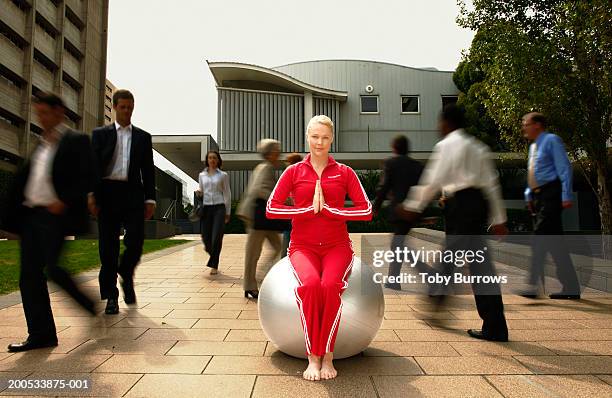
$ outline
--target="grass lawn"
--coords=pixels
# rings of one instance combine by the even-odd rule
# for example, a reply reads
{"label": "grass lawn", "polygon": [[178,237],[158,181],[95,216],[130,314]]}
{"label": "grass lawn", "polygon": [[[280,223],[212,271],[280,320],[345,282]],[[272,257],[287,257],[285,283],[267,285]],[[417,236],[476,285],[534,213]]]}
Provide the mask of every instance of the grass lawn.
{"label": "grass lawn", "polygon": [[[66,241],[60,262],[60,265],[70,273],[73,274],[98,267],[100,263],[98,251],[98,240],[75,240],[73,241]],[[10,241],[0,241],[0,294],[5,294],[19,289],[19,241],[12,240]],[[148,253],[188,242],[187,240],[170,240],[162,239],[160,240],[145,240],[143,253]],[[120,251],[124,250],[123,243]]]}

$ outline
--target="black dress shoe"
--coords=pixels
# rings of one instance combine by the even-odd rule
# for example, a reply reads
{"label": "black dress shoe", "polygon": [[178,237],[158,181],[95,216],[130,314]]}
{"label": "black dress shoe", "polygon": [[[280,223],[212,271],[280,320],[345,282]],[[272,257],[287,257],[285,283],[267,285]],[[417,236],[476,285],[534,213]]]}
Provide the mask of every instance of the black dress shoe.
{"label": "black dress shoe", "polygon": [[535,299],[537,298],[537,294],[532,292],[527,291],[523,292],[517,293],[521,296],[526,298]]}
{"label": "black dress shoe", "polygon": [[509,337],[505,336],[492,336],[486,335],[480,330],[473,329],[469,329],[467,332],[470,336],[479,339],[483,340],[492,341],[507,342]]}
{"label": "black dress shoe", "polygon": [[260,293],[256,290],[249,290],[244,292],[244,296],[245,298],[249,298],[249,296],[254,299],[257,299],[258,297],[258,293]]}
{"label": "black dress shoe", "polygon": [[571,300],[579,300],[581,296],[578,294],[571,294],[560,292],[558,293],[554,293],[549,295],[549,298],[552,299]]}
{"label": "black dress shoe", "polygon": [[133,284],[133,279],[129,278],[122,278],[122,282],[121,283],[124,294],[124,300],[127,305],[134,304],[136,303],[136,296]]}
{"label": "black dress shoe", "polygon": [[384,286],[386,288],[398,291],[400,291],[402,290],[401,285],[402,284],[396,283],[385,283]]}
{"label": "black dress shoe", "polygon": [[29,337],[26,341],[19,343],[15,343],[9,344],[7,348],[9,352],[21,352],[29,350],[50,347],[54,347],[58,345],[57,338],[52,338],[41,340],[30,340]]}
{"label": "black dress shoe", "polygon": [[107,300],[107,303],[105,311],[106,314],[117,314],[119,313],[119,309],[118,300],[113,298]]}

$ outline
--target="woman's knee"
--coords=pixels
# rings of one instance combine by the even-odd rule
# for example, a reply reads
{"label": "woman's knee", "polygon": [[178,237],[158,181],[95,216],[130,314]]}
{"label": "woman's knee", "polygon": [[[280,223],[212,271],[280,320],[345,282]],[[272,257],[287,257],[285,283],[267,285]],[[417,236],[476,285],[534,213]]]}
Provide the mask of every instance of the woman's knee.
{"label": "woman's knee", "polygon": [[333,280],[327,279],[323,279],[320,284],[322,290],[326,292],[337,292],[341,290],[344,284],[342,280],[338,280],[334,279]]}
{"label": "woman's knee", "polygon": [[317,278],[308,278],[302,281],[302,287],[306,288],[307,289],[317,289],[321,288],[321,281]]}

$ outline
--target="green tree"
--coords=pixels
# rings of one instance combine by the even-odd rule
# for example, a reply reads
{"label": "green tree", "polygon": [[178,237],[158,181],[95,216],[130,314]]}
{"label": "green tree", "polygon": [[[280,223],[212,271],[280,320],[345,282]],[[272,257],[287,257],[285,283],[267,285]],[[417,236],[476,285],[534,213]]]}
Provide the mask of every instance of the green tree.
{"label": "green tree", "polygon": [[607,167],[608,151],[607,145],[612,135],[612,12],[609,0],[507,0],[502,2],[494,0],[473,0],[469,6],[464,0],[458,0],[461,10],[458,19],[459,25],[478,32],[464,60],[477,64],[483,76],[477,96],[483,103],[487,113],[499,128],[500,137],[513,149],[524,149],[520,131],[520,117],[530,111],[537,110],[547,115],[551,130],[562,137],[571,156],[579,163],[587,178],[592,171],[596,177],[592,185],[598,199],[602,230],[606,234],[612,233],[612,209],[608,185],[609,175]]}
{"label": "green tree", "polygon": [[[457,104],[461,106],[465,109],[466,121],[466,131],[472,135],[477,137],[484,142],[494,151],[503,151],[509,148],[500,137],[499,129],[496,123],[487,112],[484,102],[487,94],[484,81],[485,79],[482,62],[487,60],[473,59],[468,52],[457,67],[453,76],[453,81],[460,91]],[[472,47],[486,43],[486,38],[483,38],[484,32],[478,32],[472,42]]]}

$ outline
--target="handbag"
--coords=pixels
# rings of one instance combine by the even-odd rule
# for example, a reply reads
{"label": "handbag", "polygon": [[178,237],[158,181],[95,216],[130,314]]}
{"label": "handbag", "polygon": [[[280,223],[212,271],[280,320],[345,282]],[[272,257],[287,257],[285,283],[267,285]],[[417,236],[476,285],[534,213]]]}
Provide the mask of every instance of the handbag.
{"label": "handbag", "polygon": [[192,210],[188,216],[188,219],[192,222],[196,222],[200,220],[203,217],[204,213],[203,203],[202,199],[196,197],[196,198],[193,209]]}
{"label": "handbag", "polygon": [[254,220],[253,229],[258,230],[284,231],[291,229],[291,223],[289,220],[275,219],[268,219],[266,216],[266,210],[267,200],[259,198],[255,200],[254,215]]}

